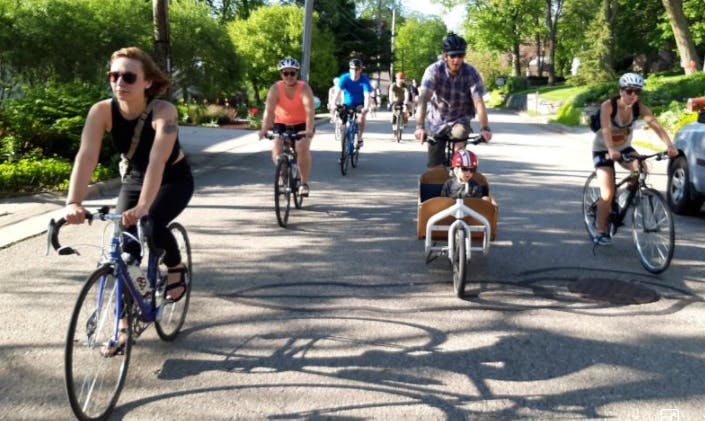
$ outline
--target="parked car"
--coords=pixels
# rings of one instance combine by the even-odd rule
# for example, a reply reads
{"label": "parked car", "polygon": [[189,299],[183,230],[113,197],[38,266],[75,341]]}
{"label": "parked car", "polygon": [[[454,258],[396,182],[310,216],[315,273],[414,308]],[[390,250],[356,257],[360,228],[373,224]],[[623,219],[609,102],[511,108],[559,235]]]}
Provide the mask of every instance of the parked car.
{"label": "parked car", "polygon": [[694,110],[699,109],[698,121],[684,125],[675,135],[674,144],[679,152],[678,156],[670,159],[668,167],[668,174],[667,200],[672,211],[678,214],[693,214],[698,212],[705,201],[705,98],[689,99],[689,106]]}

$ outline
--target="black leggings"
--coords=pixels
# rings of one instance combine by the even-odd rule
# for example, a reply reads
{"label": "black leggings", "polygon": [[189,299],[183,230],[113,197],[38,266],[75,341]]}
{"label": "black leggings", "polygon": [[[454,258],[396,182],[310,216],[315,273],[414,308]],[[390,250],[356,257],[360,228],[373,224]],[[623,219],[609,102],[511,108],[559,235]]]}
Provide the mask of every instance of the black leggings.
{"label": "black leggings", "polygon": [[[191,198],[194,190],[194,183],[190,167],[184,158],[165,173],[162,184],[150,209],[149,214],[153,222],[153,239],[156,246],[166,252],[163,261],[166,266],[171,267],[178,265],[181,261],[181,257],[176,239],[167,228],[168,224],[184,210]],[[142,188],[142,175],[133,171],[128,176],[126,180],[122,185],[118,198],[116,212],[122,212],[133,207],[137,204]],[[135,256],[139,256],[139,246],[132,241],[125,241],[124,250]]]}

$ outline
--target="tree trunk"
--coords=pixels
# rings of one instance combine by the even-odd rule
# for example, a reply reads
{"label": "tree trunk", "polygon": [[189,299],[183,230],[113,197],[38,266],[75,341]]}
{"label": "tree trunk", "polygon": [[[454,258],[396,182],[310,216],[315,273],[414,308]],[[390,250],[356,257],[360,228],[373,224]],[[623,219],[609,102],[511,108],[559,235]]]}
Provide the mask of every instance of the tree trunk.
{"label": "tree trunk", "polygon": [[513,46],[513,76],[516,77],[521,77],[522,73],[521,74],[520,53],[520,47],[519,43],[515,42]]}
{"label": "tree trunk", "polygon": [[170,62],[169,26],[168,19],[168,0],[153,0],[154,54],[155,61],[167,75],[171,75]]}
{"label": "tree trunk", "polygon": [[684,69],[686,75],[696,72],[698,68],[699,59],[692,38],[691,33],[689,29],[688,22],[684,14],[682,6],[682,0],[661,0],[668,14],[681,59],[681,65]]}

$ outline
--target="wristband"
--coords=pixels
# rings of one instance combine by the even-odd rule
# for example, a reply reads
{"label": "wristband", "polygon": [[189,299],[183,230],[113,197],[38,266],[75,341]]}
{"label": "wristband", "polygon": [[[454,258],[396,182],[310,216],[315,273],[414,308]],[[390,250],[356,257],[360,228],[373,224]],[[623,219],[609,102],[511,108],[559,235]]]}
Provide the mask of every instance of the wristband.
{"label": "wristband", "polygon": [[491,132],[491,130],[489,126],[483,126],[481,129],[481,131],[486,131]]}
{"label": "wristband", "polygon": [[67,203],[66,202],[66,206],[75,205],[73,204],[80,206],[81,206],[81,202],[77,201],[71,201]]}

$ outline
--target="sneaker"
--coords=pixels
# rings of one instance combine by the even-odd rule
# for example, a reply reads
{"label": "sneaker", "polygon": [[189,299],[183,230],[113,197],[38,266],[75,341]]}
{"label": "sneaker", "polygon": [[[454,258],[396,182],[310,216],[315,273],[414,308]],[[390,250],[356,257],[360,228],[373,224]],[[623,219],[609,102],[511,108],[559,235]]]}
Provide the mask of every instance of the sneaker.
{"label": "sneaker", "polygon": [[303,183],[305,184],[300,185],[299,190],[299,195],[301,195],[303,197],[308,197],[310,192],[310,189],[307,183]]}
{"label": "sneaker", "polygon": [[594,237],[593,241],[595,245],[600,245],[604,246],[611,245],[612,243],[611,237],[606,233],[600,233],[595,237]]}

